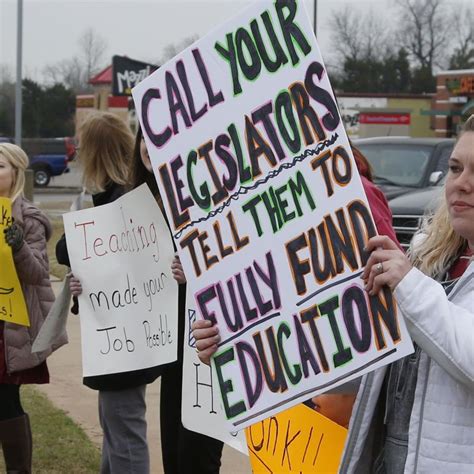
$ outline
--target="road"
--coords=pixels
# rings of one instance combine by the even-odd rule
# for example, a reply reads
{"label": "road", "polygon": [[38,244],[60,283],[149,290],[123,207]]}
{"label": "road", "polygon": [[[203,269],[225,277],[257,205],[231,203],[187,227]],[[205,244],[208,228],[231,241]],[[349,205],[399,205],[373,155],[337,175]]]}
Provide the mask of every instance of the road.
{"label": "road", "polygon": [[[63,210],[68,208],[80,191],[82,186],[82,174],[79,165],[73,161],[70,165],[70,172],[66,174],[52,178],[51,182],[46,188],[34,188],[34,202],[40,205],[44,203],[47,204],[48,209],[53,208],[52,203],[60,203],[62,204],[58,207]],[[92,202],[90,195],[86,195],[86,202]]]}

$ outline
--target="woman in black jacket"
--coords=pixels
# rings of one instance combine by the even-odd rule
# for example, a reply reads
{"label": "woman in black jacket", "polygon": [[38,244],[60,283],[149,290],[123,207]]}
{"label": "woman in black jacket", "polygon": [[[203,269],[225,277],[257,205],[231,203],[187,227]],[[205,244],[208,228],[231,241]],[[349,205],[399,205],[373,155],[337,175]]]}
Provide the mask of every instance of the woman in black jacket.
{"label": "woman in black jacket", "polygon": [[[99,391],[99,414],[101,426],[103,430],[103,444],[101,470],[102,474],[114,473],[149,474],[149,454],[146,433],[146,405],[145,398],[146,386],[161,375],[162,367],[158,366],[145,369],[97,376],[84,377],[83,382],[86,386]],[[79,159],[83,169],[83,181],[86,188],[92,195],[94,206],[110,203],[125,193],[133,154],[134,138],[126,123],[116,115],[109,113],[95,113],[86,120],[80,129],[80,148]],[[58,262],[69,265],[69,261],[65,239],[61,239],[58,243],[56,250]],[[71,292],[77,297],[83,290],[79,280],[73,277],[70,281]]]}
{"label": "woman in black jacket", "polygon": [[[183,362],[183,350],[185,314],[185,306],[186,284],[179,284],[178,330],[178,361],[164,366],[161,378],[160,409],[161,441],[163,465],[165,474],[219,474],[223,444],[222,442],[204,435],[186,429],[182,424],[181,417]],[[130,176],[130,185],[132,189],[146,183],[157,201],[166,219],[163,206],[141,130],[139,130],[135,142],[134,156]]]}

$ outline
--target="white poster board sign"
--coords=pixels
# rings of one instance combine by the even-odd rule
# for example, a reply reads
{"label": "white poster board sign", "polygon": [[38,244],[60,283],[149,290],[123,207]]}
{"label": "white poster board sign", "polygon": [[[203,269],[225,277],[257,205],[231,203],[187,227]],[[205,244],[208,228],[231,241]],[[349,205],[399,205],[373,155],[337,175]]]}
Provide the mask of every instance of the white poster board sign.
{"label": "white poster board sign", "polygon": [[204,364],[199,360],[196,349],[196,342],[192,334],[191,327],[197,316],[193,300],[187,297],[183,357],[182,409],[182,423],[188,429],[222,441],[233,448],[238,450],[244,454],[248,454],[247,444],[244,430],[230,434],[227,429],[219,395],[218,385],[211,367]]}
{"label": "white poster board sign", "polygon": [[377,234],[327,74],[302,1],[259,1],[193,45],[156,71],[133,90],[135,104],[172,230],[199,316],[218,323],[221,341],[213,362],[229,432],[236,431],[410,353],[413,346],[388,288],[374,296],[367,295],[360,277],[368,257],[364,249],[368,237]]}
{"label": "white poster board sign", "polygon": [[146,185],[143,185],[109,204],[64,215],[64,223],[71,266],[74,275],[80,279],[83,291],[79,298],[81,329],[83,369],[84,376],[90,376],[131,371],[156,366],[175,361],[177,357],[177,329],[178,287],[171,274],[170,268],[174,253],[172,242],[166,222],[152,194]]}

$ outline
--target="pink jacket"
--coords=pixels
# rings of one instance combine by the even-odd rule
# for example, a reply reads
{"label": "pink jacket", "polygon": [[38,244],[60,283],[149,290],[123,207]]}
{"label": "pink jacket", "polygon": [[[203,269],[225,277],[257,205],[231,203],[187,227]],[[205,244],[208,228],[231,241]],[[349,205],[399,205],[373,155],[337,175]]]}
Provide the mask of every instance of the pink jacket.
{"label": "pink jacket", "polygon": [[30,202],[20,196],[13,204],[12,213],[16,223],[22,226],[24,233],[24,244],[13,256],[17,272],[22,288],[30,320],[30,327],[21,326],[16,324],[4,322],[5,361],[9,373],[15,372],[37,366],[49,356],[52,351],[63,345],[67,340],[59,341],[58,346],[41,353],[31,353],[31,347],[55,299],[52,289],[49,276],[49,265],[46,244],[51,235],[51,226],[46,216]]}

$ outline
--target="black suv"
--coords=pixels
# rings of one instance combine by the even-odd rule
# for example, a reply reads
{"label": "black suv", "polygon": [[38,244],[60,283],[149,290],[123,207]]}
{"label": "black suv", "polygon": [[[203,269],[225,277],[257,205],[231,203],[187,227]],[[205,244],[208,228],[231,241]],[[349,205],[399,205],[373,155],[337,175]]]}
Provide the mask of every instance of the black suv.
{"label": "black suv", "polygon": [[448,161],[454,145],[454,139],[393,137],[378,137],[355,140],[354,143],[367,158],[372,166],[374,174],[374,181],[384,192],[389,201],[398,196],[435,185],[441,180],[448,170]]}
{"label": "black suv", "polygon": [[436,186],[432,186],[424,189],[401,195],[389,201],[390,206],[393,218],[393,226],[398,240],[404,249],[408,248],[414,234],[419,229],[423,215],[432,213],[436,208],[439,201],[442,197],[444,180]]}

